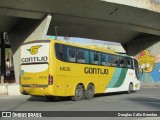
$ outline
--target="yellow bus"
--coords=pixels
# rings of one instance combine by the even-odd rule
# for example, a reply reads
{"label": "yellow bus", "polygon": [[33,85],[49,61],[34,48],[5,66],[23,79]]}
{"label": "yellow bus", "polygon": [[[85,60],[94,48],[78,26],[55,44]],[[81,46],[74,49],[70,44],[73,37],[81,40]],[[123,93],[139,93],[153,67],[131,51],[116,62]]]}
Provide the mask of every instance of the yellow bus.
{"label": "yellow bus", "polygon": [[132,57],[115,53],[113,51],[100,48],[92,46],[83,46],[75,44],[65,42],[58,40],[38,40],[34,41],[27,42],[22,44],[21,48],[20,69],[20,92],[25,95],[40,96],[44,96],[50,100],[51,99],[57,96],[62,97],[70,96],[74,100],[76,101],[84,99],[92,99],[96,93],[105,93],[125,91],[129,93],[140,89],[139,72],[139,68],[138,63],[136,59]]}

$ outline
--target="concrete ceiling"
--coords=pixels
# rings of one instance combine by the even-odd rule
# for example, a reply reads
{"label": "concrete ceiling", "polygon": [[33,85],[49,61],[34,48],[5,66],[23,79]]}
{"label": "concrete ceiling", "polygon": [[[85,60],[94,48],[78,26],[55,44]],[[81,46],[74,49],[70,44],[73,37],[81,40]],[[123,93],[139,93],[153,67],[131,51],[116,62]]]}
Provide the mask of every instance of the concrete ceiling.
{"label": "concrete ceiling", "polygon": [[160,35],[160,21],[159,23],[160,15],[158,12],[149,11],[149,10],[126,5],[119,4],[98,0],[11,0],[0,0],[0,31],[6,31],[11,32],[12,28],[16,27],[17,23],[24,19],[34,20],[41,19],[48,14],[52,14],[53,18],[49,29],[48,34],[53,35],[54,33],[54,27],[57,26],[58,28],[58,35],[70,36],[97,39],[112,41],[114,41],[122,43],[126,43],[139,35],[144,33],[156,35]]}

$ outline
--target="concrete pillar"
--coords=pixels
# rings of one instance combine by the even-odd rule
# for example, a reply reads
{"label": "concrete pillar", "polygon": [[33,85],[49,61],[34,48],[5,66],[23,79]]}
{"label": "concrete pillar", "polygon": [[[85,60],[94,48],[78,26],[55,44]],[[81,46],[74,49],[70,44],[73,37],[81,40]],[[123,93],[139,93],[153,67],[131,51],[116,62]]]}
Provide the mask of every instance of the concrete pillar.
{"label": "concrete pillar", "polygon": [[19,67],[20,59],[20,47],[22,43],[30,40],[38,40],[45,39],[50,23],[52,17],[51,15],[47,15],[43,20],[24,19],[20,19],[20,20],[15,27],[10,33],[9,31],[9,38],[11,46],[11,48],[13,52],[14,69],[15,73],[16,83],[19,83],[19,69],[20,65]]}
{"label": "concrete pillar", "polygon": [[1,75],[0,80],[1,78],[1,84],[5,83],[4,82],[4,81],[6,74],[6,68],[5,55],[5,40],[4,36],[5,36],[4,32],[1,32],[1,36],[0,34],[1,38]]}
{"label": "concrete pillar", "polygon": [[153,50],[155,49],[155,45],[158,45],[160,41],[160,36],[156,36],[152,35],[143,34],[141,35],[127,43],[128,44],[124,44],[126,45],[124,46],[127,52],[127,54],[134,56],[137,56],[140,52],[144,50],[148,50],[155,55],[159,54],[158,53],[158,50]]}

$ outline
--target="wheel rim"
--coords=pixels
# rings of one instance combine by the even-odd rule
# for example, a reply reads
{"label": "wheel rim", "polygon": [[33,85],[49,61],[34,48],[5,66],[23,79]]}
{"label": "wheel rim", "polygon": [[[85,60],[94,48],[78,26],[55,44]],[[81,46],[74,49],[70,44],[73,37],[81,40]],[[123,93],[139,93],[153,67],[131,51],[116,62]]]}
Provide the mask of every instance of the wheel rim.
{"label": "wheel rim", "polygon": [[76,88],[75,97],[76,100],[81,100],[83,97],[83,90],[82,86],[79,86]]}
{"label": "wheel rim", "polygon": [[93,96],[94,91],[91,87],[89,90],[88,88],[88,96],[91,97]]}
{"label": "wheel rim", "polygon": [[76,94],[76,95],[78,98],[82,97],[82,95],[83,93],[81,89],[77,89]]}
{"label": "wheel rim", "polygon": [[74,96],[70,97],[73,99],[71,100],[77,101],[82,100],[84,95],[83,93],[83,89],[84,90],[82,85],[77,85],[77,87],[76,87]]}

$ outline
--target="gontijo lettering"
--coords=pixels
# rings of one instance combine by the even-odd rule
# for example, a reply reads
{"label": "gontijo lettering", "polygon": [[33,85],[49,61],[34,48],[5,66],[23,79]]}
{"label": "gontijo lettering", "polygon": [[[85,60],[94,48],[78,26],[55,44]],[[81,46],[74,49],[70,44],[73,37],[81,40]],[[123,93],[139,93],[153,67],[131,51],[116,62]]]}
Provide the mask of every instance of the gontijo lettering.
{"label": "gontijo lettering", "polygon": [[84,73],[87,74],[108,74],[108,69],[97,68],[85,67],[84,69]]}
{"label": "gontijo lettering", "polygon": [[21,61],[23,63],[38,62],[47,62],[48,58],[47,56],[43,56],[41,57],[34,57],[22,58]]}

